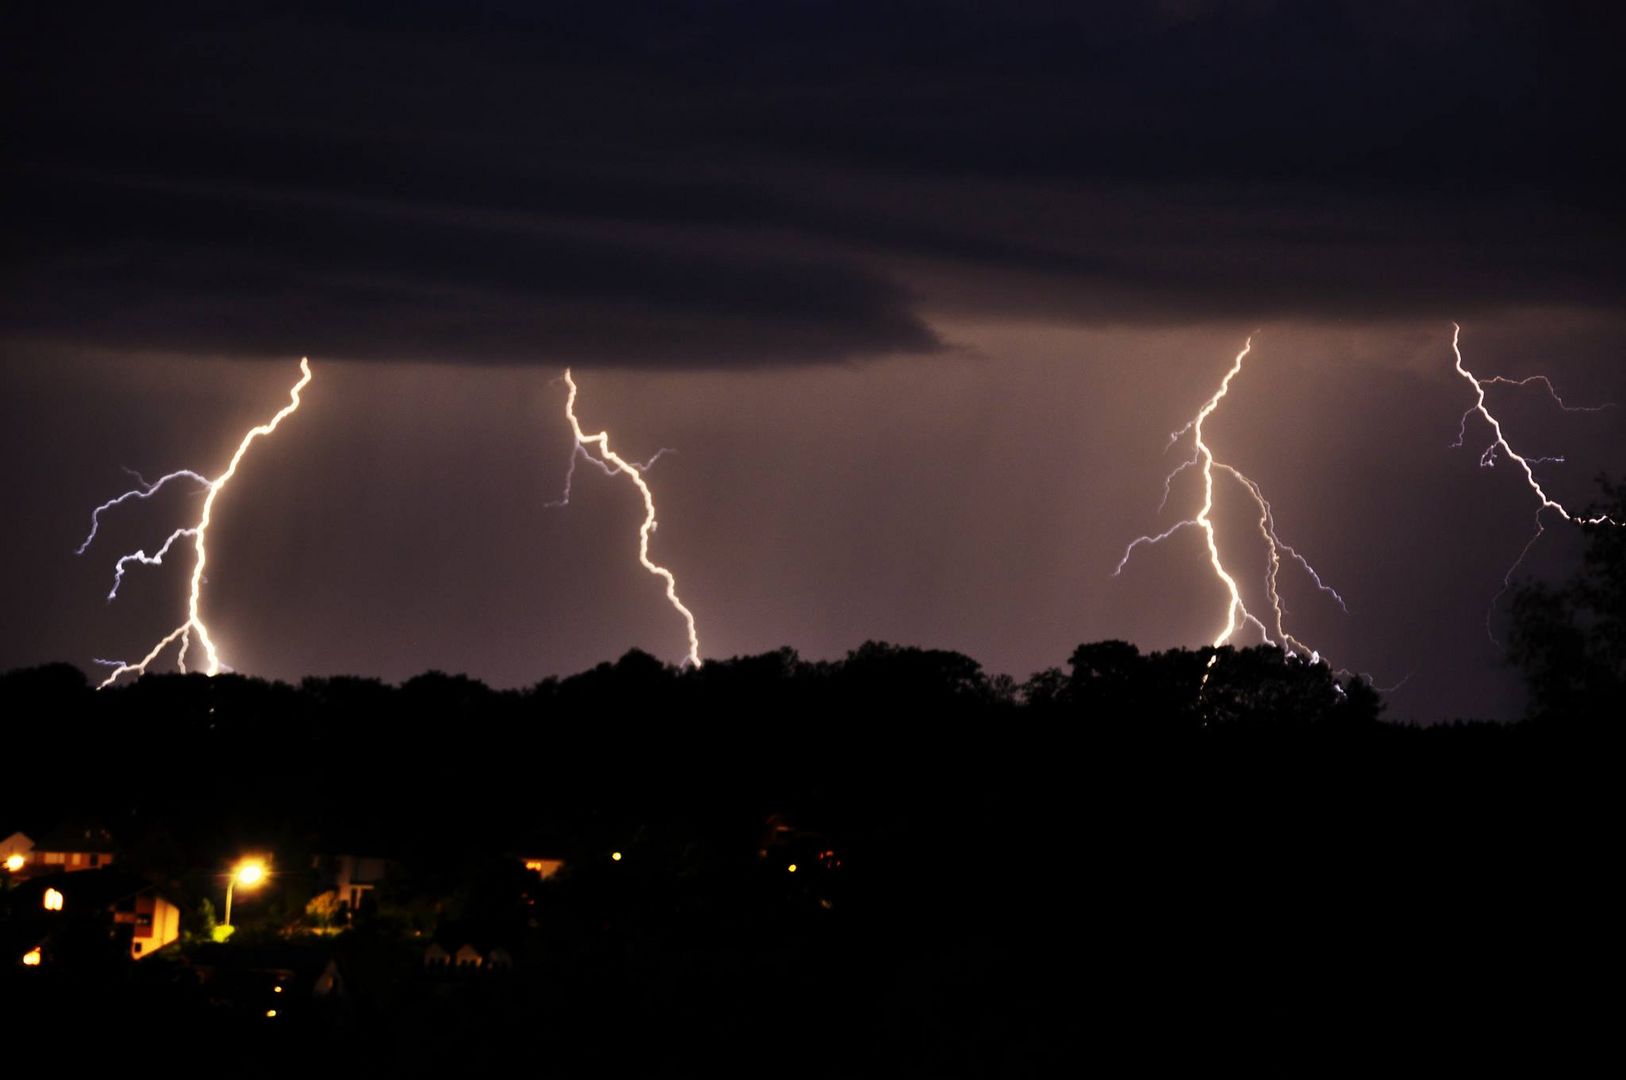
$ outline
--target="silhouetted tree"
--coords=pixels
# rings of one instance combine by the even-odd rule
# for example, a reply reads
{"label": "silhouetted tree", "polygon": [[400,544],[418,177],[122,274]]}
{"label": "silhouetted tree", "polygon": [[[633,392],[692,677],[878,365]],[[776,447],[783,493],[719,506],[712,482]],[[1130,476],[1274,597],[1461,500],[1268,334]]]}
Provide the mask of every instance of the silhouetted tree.
{"label": "silhouetted tree", "polygon": [[1070,659],[1071,673],[1062,684],[1060,671],[1042,672],[1024,685],[1024,699],[1039,707],[1061,707],[1089,723],[1128,735],[1145,736],[1226,728],[1297,729],[1334,724],[1357,726],[1376,722],[1383,703],[1370,685],[1356,678],[1341,683],[1325,665],[1287,654],[1271,646],[1167,651],[1143,655],[1134,646],[1120,640],[1079,645]]}
{"label": "silhouetted tree", "polygon": [[[1509,644],[1509,659],[1524,672],[1529,691],[1528,717],[1546,724],[1598,725],[1617,714],[1626,686],[1626,528],[1606,524],[1588,528],[1582,568],[1563,585],[1524,584],[1514,593]],[[1626,485],[1599,478],[1604,500],[1587,514],[1605,513],[1615,521],[1626,521]]]}

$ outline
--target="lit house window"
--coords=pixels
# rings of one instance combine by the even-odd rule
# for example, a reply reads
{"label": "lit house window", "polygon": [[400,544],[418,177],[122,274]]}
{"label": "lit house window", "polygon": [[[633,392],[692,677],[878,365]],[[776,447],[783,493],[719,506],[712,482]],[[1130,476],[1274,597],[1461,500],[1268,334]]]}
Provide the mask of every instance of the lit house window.
{"label": "lit house window", "polygon": [[54,888],[47,888],[42,899],[45,910],[56,911],[63,911],[64,901],[63,893]]}

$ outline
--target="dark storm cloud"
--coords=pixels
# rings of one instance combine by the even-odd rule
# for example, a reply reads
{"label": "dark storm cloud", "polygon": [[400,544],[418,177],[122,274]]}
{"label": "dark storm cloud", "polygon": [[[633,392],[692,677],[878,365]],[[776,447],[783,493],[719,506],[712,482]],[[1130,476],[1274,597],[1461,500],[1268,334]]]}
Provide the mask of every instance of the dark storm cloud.
{"label": "dark storm cloud", "polygon": [[[436,212],[433,208],[300,198],[242,190],[177,190],[58,177],[36,188],[28,205],[65,217],[68,226],[43,230],[23,224],[16,242],[72,282],[13,295],[14,323],[47,334],[79,333],[105,346],[141,342],[251,354],[289,351],[365,359],[559,362],[559,355],[714,364],[748,362],[761,355],[785,361],[818,360],[873,351],[926,351],[936,346],[932,335],[906,310],[902,289],[871,272],[839,261],[728,246],[716,240],[624,235],[613,229],[582,230],[568,223]],[[51,254],[63,241],[84,254],[66,259]],[[118,236],[116,251],[106,250],[100,237]]]}
{"label": "dark storm cloud", "polygon": [[868,3],[239,5],[190,11],[56,4],[11,17],[4,45],[7,245],[0,316],[8,336],[140,348],[504,362],[596,359],[635,364],[787,363],[940,349],[920,310],[1014,310],[1100,321],[1433,313],[1532,304],[1610,307],[1622,299],[1621,221],[1600,118],[1617,105],[1621,15],[1552,5],[889,4]]}

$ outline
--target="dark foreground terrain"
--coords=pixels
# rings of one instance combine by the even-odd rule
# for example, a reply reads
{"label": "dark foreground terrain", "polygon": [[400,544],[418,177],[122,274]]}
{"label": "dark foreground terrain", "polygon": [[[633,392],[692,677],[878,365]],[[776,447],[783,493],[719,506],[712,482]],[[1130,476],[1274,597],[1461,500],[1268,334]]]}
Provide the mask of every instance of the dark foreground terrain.
{"label": "dark foreground terrain", "polygon": [[[309,680],[297,688],[236,677],[159,676],[98,694],[70,667],[14,672],[0,680],[7,731],[0,833],[92,821],[116,842],[116,870],[153,884],[182,909],[182,939],[136,963],[116,930],[88,918],[41,927],[39,881],[9,880],[0,896],[0,982],[10,1062],[181,1075],[711,1075],[811,1076],[1161,1074],[1197,1068],[1270,1075],[1568,1072],[1608,1048],[1619,943],[1617,743],[1596,719],[1413,729],[1384,724],[1375,692],[1267,650],[1154,654],[1103,642],[1018,688],[959,655],[869,644],[839,663],[805,663],[786,651],[677,672],[639,653],[572,678],[503,694],[463,678],[429,674],[396,688],[361,679]],[[316,868],[335,852],[365,855],[390,869],[364,902],[333,912]],[[231,861],[249,850],[270,857],[271,883],[236,897],[234,937],[210,941]],[[35,940],[48,941],[40,966],[16,960]],[[467,944],[480,964],[437,963]]]}

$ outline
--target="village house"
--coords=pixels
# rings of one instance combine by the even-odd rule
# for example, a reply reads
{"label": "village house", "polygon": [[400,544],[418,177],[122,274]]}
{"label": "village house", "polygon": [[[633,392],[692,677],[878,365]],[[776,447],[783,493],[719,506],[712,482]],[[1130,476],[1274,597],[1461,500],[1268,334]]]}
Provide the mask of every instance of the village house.
{"label": "village house", "polygon": [[29,870],[34,873],[69,872],[99,869],[111,865],[115,859],[115,846],[111,834],[99,825],[84,823],[70,823],[61,825],[47,832],[34,844],[33,849],[27,856]]}
{"label": "village house", "polygon": [[0,840],[0,869],[14,875],[19,875],[25,872],[32,859],[34,848],[34,841],[25,833],[17,831]]}
{"label": "village house", "polygon": [[17,907],[29,913],[28,924],[36,928],[38,938],[44,943],[42,956],[50,957],[53,942],[67,934],[84,934],[91,928],[104,940],[111,940],[134,961],[146,958],[180,938],[180,910],[155,885],[135,875],[111,868],[72,873],[59,868],[55,873],[34,875],[16,891]]}
{"label": "village house", "polygon": [[318,855],[313,858],[313,867],[323,888],[334,893],[340,905],[346,910],[353,913],[360,909],[364,900],[387,878],[390,867],[389,860],[381,857],[353,855]]}

